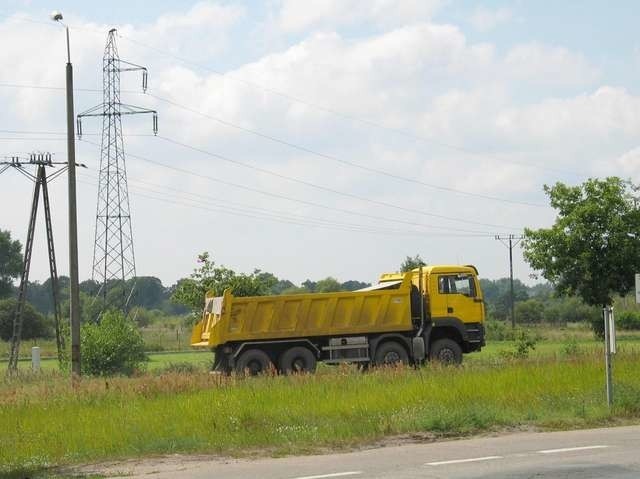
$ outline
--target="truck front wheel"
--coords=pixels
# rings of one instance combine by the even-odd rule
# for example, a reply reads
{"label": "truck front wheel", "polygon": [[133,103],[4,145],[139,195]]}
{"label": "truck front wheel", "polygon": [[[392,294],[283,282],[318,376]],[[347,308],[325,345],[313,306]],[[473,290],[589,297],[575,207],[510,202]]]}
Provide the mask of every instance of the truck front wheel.
{"label": "truck front wheel", "polygon": [[286,374],[297,373],[315,372],[317,363],[314,355],[308,348],[297,346],[289,349],[284,352],[281,357],[279,363],[281,371]]}
{"label": "truck front wheel", "polygon": [[444,364],[460,364],[462,361],[462,350],[460,345],[452,339],[445,338],[443,339],[439,339],[433,342],[430,349],[429,356],[432,361],[438,361]]}
{"label": "truck front wheel", "polygon": [[401,344],[395,341],[387,341],[378,346],[375,352],[375,365],[386,365],[407,364],[409,359],[407,351]]}
{"label": "truck front wheel", "polygon": [[237,374],[242,375],[246,374],[252,376],[258,375],[264,373],[273,368],[273,364],[270,358],[264,351],[257,349],[250,349],[243,352],[239,357],[235,365],[235,370]]}

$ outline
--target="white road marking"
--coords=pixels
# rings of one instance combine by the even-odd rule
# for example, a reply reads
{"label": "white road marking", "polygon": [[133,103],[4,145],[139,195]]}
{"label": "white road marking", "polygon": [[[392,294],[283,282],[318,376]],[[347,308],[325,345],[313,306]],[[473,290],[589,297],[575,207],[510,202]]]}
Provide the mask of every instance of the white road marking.
{"label": "white road marking", "polygon": [[503,459],[503,456],[488,456],[484,457],[472,458],[454,460],[442,461],[426,463],[425,465],[434,466],[454,464],[463,463],[475,462],[492,460],[499,459]]}
{"label": "white road marking", "polygon": [[600,449],[610,447],[606,445],[594,445],[592,446],[587,446],[567,448],[554,449],[544,450],[540,450],[536,453],[543,454],[550,454],[566,452],[579,451],[585,450]]}
{"label": "white road marking", "polygon": [[316,479],[329,478],[349,476],[358,475],[364,473],[361,471],[349,471],[347,472],[342,472],[326,474],[322,475],[304,476],[293,478],[294,479]]}

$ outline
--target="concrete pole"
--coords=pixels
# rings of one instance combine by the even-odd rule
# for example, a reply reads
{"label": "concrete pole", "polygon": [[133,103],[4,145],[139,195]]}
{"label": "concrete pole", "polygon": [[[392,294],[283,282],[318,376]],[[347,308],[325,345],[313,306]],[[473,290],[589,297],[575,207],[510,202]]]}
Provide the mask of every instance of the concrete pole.
{"label": "concrete pole", "polygon": [[33,347],[32,348],[32,369],[35,373],[40,371],[41,364],[41,354],[40,347],[35,346]]}
{"label": "concrete pole", "polygon": [[77,377],[81,376],[80,355],[80,328],[79,305],[78,246],[76,190],[75,134],[74,123],[73,80],[73,70],[70,58],[69,33],[68,29],[65,25],[66,33],[68,60],[66,67],[66,94],[67,128],[68,169],[69,247],[70,289],[70,318],[71,340],[71,364],[72,376]]}

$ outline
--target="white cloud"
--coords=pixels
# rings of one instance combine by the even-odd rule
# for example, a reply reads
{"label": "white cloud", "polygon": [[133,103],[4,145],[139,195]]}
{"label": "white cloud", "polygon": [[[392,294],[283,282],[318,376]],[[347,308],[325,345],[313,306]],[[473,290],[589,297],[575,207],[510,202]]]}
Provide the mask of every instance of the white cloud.
{"label": "white cloud", "polygon": [[640,180],[640,146],[626,152],[615,160],[615,164],[620,171],[619,175],[623,177],[629,178],[637,184]]}
{"label": "white cloud", "polygon": [[565,143],[581,146],[608,141],[616,135],[633,136],[640,128],[640,97],[633,96],[624,89],[604,86],[589,94],[585,94],[570,98],[557,98],[547,99],[537,104],[520,108],[505,109],[497,118],[497,125],[506,136],[517,136],[522,142],[541,145],[542,141],[546,146]]}
{"label": "white cloud", "polygon": [[333,29],[344,26],[369,22],[373,22],[380,25],[394,25],[424,21],[430,18],[441,4],[442,0],[406,0],[399,2],[392,0],[283,0],[279,14],[279,25],[286,32],[299,32],[307,29],[320,28]]}
{"label": "white cloud", "polygon": [[571,51],[563,47],[550,46],[537,43],[529,43],[515,46],[508,51],[505,60],[506,73],[514,80],[547,85],[587,85],[598,79],[599,71],[591,65],[583,55]]}
{"label": "white cloud", "polygon": [[480,7],[474,11],[470,18],[471,25],[478,31],[485,32],[495,28],[501,24],[509,22],[513,18],[513,14],[511,10],[507,8],[501,8],[492,10],[482,7]]}

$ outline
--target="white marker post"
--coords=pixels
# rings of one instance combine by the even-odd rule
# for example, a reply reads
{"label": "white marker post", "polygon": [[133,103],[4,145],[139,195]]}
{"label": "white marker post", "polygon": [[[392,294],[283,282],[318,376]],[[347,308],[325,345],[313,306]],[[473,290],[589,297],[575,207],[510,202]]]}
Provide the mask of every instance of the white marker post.
{"label": "white marker post", "polygon": [[635,289],[636,303],[639,303],[640,305],[640,274],[635,274]]}
{"label": "white marker post", "polygon": [[34,346],[31,351],[32,351],[32,369],[35,373],[40,371],[40,359],[41,361],[40,347]]}
{"label": "white marker post", "polygon": [[613,389],[612,366],[612,356],[616,351],[615,326],[613,314],[613,307],[610,306],[603,308],[605,343],[605,358],[606,380],[606,393],[608,406],[611,407],[613,403]]}

